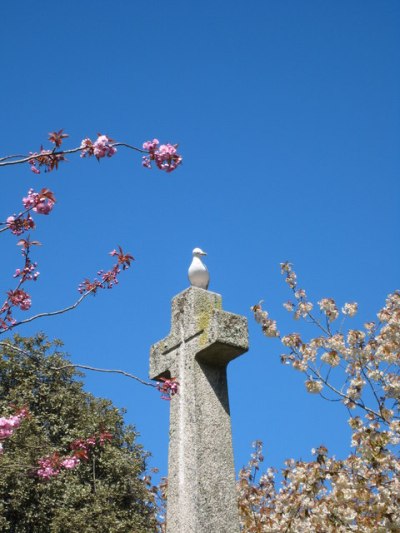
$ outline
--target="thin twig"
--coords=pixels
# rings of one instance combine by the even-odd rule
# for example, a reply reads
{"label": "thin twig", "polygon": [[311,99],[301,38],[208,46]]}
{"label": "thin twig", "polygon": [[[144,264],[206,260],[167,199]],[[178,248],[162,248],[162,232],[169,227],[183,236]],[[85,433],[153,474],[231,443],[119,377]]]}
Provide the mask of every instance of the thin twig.
{"label": "thin twig", "polygon": [[353,399],[347,395],[337,389],[326,380],[322,376],[317,370],[310,368],[311,371],[329,388],[344,399],[346,399],[351,402],[358,407],[372,414],[376,417],[381,419],[385,422],[387,421],[378,413],[372,409],[368,407],[362,402]]}
{"label": "thin twig", "polygon": [[362,365],[361,370],[361,371],[366,380],[370,387],[377,402],[379,410],[383,419],[384,419],[384,417],[382,413],[382,404],[379,399],[374,387],[370,379],[365,371],[365,369]]}

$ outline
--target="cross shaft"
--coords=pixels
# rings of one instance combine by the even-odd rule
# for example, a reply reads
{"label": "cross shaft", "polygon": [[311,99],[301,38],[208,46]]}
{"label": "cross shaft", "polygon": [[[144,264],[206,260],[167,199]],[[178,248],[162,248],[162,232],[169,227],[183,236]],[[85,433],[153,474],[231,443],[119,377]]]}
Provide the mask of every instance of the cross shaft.
{"label": "cross shaft", "polygon": [[192,286],[176,296],[172,302],[171,334],[151,347],[150,377],[157,380],[163,377],[176,377],[180,385],[178,394],[172,398],[170,413],[170,433],[168,479],[167,533],[239,533],[239,527],[236,494],[226,368],[230,361],[248,350],[247,319],[222,310],[222,300],[220,295]]}

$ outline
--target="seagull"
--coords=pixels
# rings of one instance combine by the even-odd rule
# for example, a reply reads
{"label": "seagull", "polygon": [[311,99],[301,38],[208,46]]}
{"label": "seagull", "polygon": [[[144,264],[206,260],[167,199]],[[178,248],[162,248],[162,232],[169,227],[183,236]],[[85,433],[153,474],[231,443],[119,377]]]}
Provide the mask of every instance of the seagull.
{"label": "seagull", "polygon": [[209,273],[205,264],[202,262],[201,257],[207,255],[206,253],[199,248],[195,248],[192,253],[193,259],[188,271],[188,275],[191,286],[197,287],[208,290],[209,280]]}

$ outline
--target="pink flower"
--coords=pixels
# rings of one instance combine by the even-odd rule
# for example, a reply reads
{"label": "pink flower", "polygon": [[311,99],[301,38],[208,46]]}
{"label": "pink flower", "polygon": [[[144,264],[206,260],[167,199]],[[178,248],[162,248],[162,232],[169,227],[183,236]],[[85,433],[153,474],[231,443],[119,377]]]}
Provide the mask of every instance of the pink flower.
{"label": "pink flower", "polygon": [[33,173],[38,174],[40,174],[40,170],[35,166],[35,163],[31,163],[30,169]]}
{"label": "pink flower", "polygon": [[148,155],[142,157],[142,165],[147,168],[151,168],[151,162],[154,161],[159,169],[167,172],[171,172],[177,168],[182,162],[182,157],[177,152],[178,145],[165,144],[158,147],[159,143],[158,139],[152,139],[154,140],[143,143],[143,149],[148,151]]}
{"label": "pink flower", "polygon": [[114,142],[105,135],[100,135],[94,143],[93,146],[93,153],[97,159],[103,158],[104,156],[111,157],[118,151],[111,143]]}
{"label": "pink flower", "polygon": [[80,156],[82,158],[86,157],[87,154],[89,157],[93,155],[93,144],[90,138],[86,138],[81,141],[80,149],[81,148],[82,150]]}
{"label": "pink flower", "polygon": [[159,144],[159,143],[158,139],[153,139],[153,141],[148,141],[143,143],[143,149],[146,150],[151,153],[152,152],[154,152]]}
{"label": "pink flower", "polygon": [[15,217],[16,216],[10,216],[6,219],[6,223],[11,232],[15,235],[19,235],[23,233],[23,229],[20,223],[20,219]]}
{"label": "pink flower", "polygon": [[173,377],[169,379],[165,378],[160,378],[162,382],[157,385],[158,390],[161,392],[161,399],[167,400],[171,400],[172,396],[173,396],[178,393],[179,387],[179,382],[175,380],[177,379]]}
{"label": "pink flower", "polygon": [[21,235],[25,231],[30,229],[34,229],[35,225],[34,221],[29,214],[23,219],[22,215],[14,216],[9,216],[6,221],[7,226],[14,235]]}
{"label": "pink flower", "polygon": [[51,202],[39,202],[34,209],[37,213],[41,214],[48,215],[49,213],[52,209],[54,204]]}
{"label": "pink flower", "polygon": [[18,428],[20,424],[20,418],[17,416],[12,416],[8,418],[2,417],[0,419],[0,438],[1,440],[5,439],[9,437],[13,434],[14,429]]}
{"label": "pink flower", "polygon": [[48,189],[42,189],[38,194],[32,189],[30,189],[27,196],[22,199],[23,204],[26,209],[32,209],[39,214],[48,215],[53,208],[56,200],[53,193]]}
{"label": "pink flower", "polygon": [[92,447],[96,445],[96,439],[93,435],[92,437],[88,437],[86,440],[86,445]]}
{"label": "pink flower", "polygon": [[22,310],[28,310],[31,306],[31,299],[28,293],[21,289],[17,289],[12,291],[8,291],[8,298],[12,305],[19,307]]}
{"label": "pink flower", "polygon": [[27,415],[26,409],[22,409],[18,414],[11,416],[7,418],[3,417],[0,417],[0,440],[4,440],[12,435],[15,429],[19,427],[23,418]]}
{"label": "pink flower", "polygon": [[37,471],[37,475],[43,479],[49,479],[59,474],[60,470],[59,466],[58,457],[55,455],[37,460],[40,467]]}
{"label": "pink flower", "polygon": [[16,270],[13,276],[14,278],[21,277],[23,282],[27,280],[31,280],[36,281],[39,275],[39,272],[34,272],[37,267],[37,263],[31,263],[29,259],[26,264],[24,268],[22,270],[18,268]]}
{"label": "pink flower", "polygon": [[165,144],[167,145],[161,145],[158,152],[156,156],[156,163],[159,169],[164,170],[168,172],[175,170],[177,166],[181,163],[182,157],[177,154],[177,145]]}
{"label": "pink flower", "polygon": [[72,456],[73,457],[69,457],[61,461],[60,465],[66,469],[72,469],[76,467],[80,462],[79,458]]}

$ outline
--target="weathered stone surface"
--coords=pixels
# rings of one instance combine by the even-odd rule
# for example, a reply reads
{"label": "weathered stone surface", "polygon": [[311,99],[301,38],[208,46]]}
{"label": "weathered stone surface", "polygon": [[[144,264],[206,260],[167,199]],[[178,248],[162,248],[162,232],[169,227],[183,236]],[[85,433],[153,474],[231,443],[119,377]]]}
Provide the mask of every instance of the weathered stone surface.
{"label": "weathered stone surface", "polygon": [[239,529],[228,395],[226,373],[226,365],[233,359],[247,351],[248,347],[247,319],[222,310],[222,300],[220,295],[195,287],[191,287],[175,297],[172,302],[172,318],[170,335],[152,346],[150,360],[150,378],[155,379],[162,377],[176,377],[180,384],[179,393],[171,399],[168,482],[167,533],[238,533]]}

